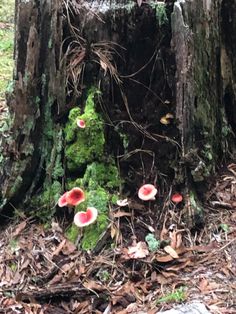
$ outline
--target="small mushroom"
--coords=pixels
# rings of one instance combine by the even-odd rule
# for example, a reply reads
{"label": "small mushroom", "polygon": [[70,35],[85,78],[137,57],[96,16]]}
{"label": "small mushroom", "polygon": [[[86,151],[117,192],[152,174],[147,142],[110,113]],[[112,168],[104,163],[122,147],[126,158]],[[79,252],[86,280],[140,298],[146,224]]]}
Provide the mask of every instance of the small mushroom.
{"label": "small mushroom", "polygon": [[177,204],[181,202],[182,202],[183,198],[184,197],[180,194],[178,193],[174,193],[176,194],[173,194],[171,198],[172,202],[176,203]]}
{"label": "small mushroom", "polygon": [[58,202],[58,206],[61,207],[67,206],[67,196],[68,192],[66,192],[59,198]]}
{"label": "small mushroom", "polygon": [[81,119],[77,119],[76,123],[77,121],[77,126],[80,128],[85,128],[86,126],[85,121]]}
{"label": "small mushroom", "polygon": [[76,206],[85,201],[85,194],[83,190],[80,188],[76,187],[74,188],[73,188],[68,192],[66,196],[66,200],[68,205]]}
{"label": "small mushroom", "polygon": [[89,207],[86,212],[78,212],[74,217],[74,222],[76,226],[80,227],[84,227],[89,225],[93,223],[94,223],[97,218],[98,213],[97,209],[93,207]]}
{"label": "small mushroom", "polygon": [[150,184],[146,184],[141,187],[140,188],[138,192],[138,197],[142,200],[147,201],[151,200],[155,200],[155,195],[157,194],[157,190],[154,185]]}

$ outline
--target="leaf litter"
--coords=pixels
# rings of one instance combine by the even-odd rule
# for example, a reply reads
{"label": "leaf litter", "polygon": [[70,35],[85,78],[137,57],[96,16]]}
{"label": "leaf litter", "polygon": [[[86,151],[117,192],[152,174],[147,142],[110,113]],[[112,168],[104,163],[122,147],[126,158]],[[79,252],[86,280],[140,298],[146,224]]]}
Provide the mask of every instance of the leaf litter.
{"label": "leaf litter", "polygon": [[[54,221],[50,229],[46,229],[41,225],[29,219],[24,219],[16,225],[11,224],[1,233],[0,242],[0,309],[6,313],[31,313],[35,314],[52,313],[116,313],[120,314],[129,313],[146,313],[154,314],[161,310],[170,309],[183,298],[188,301],[197,299],[203,302],[212,313],[236,313],[236,217],[235,213],[236,195],[236,183],[235,173],[236,167],[232,163],[223,175],[216,180],[206,195],[205,210],[206,221],[204,229],[198,233],[192,233],[177,219],[173,219],[173,210],[166,205],[164,218],[158,231],[155,225],[152,215],[141,214],[139,209],[135,210],[135,201],[130,200],[121,210],[115,207],[110,216],[111,220],[108,232],[114,243],[107,246],[105,242],[99,251],[82,251],[65,237],[63,224]],[[150,250],[145,238],[151,231],[152,239],[161,242],[155,249]],[[184,296],[179,292],[184,291]]]}

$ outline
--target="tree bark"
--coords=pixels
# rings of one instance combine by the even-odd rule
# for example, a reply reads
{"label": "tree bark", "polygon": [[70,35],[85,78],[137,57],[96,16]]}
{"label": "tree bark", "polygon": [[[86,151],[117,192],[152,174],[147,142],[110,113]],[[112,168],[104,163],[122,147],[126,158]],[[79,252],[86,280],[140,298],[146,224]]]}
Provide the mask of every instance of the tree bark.
{"label": "tree bark", "polygon": [[[63,125],[67,118],[69,108],[76,102],[80,103],[84,96],[84,89],[92,85],[99,85],[103,95],[102,111],[108,125],[106,129],[107,151],[118,158],[121,172],[125,180],[125,189],[134,195],[141,183],[148,182],[158,183],[163,199],[171,187],[177,190],[184,190],[189,197],[185,207],[190,226],[194,226],[196,219],[202,218],[201,208],[197,201],[197,193],[202,193],[201,187],[208,177],[215,172],[218,162],[234,154],[234,133],[236,129],[235,79],[236,73],[235,49],[236,19],[235,5],[227,0],[204,0],[192,1],[188,0],[166,1],[165,7],[161,4],[144,3],[140,6],[129,1],[65,1],[63,6],[61,1],[19,1],[17,5],[14,89],[8,100],[10,115],[9,133],[2,139],[2,154],[0,179],[2,184],[1,195],[1,208],[5,208],[10,204],[16,205],[30,202],[35,194],[51,185],[56,186],[49,207],[55,202],[55,193],[62,189],[66,166],[63,162]],[[59,165],[62,170],[55,177],[53,169]],[[72,61],[79,66],[72,69]]]}
{"label": "tree bark", "polygon": [[10,131],[2,139],[1,149],[2,155],[0,179],[1,183],[1,208],[10,203],[16,205],[30,199],[37,191],[38,186],[46,180],[50,182],[50,169],[55,161],[53,155],[57,141],[61,140],[58,134],[59,125],[55,121],[54,112],[65,106],[65,89],[60,87],[65,85],[65,80],[63,66],[60,62],[60,49],[62,41],[62,6],[61,1],[24,1],[18,0],[16,4],[15,62],[13,86],[13,91],[8,97],[9,116],[7,121]]}

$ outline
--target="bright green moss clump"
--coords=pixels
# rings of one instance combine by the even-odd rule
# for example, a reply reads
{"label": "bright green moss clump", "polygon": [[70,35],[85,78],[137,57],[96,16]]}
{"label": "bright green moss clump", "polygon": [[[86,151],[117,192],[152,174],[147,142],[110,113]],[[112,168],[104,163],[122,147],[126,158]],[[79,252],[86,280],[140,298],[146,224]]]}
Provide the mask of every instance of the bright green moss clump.
{"label": "bright green moss clump", "polygon": [[[94,96],[98,91],[94,89],[91,89],[88,96],[83,114],[81,114],[79,108],[73,108],[70,112],[69,116],[69,120],[66,125],[65,130],[66,147],[65,154],[67,162],[67,167],[69,171],[76,171],[82,166],[90,163],[97,159],[103,157],[105,140],[104,133],[104,124],[101,116],[95,111]],[[86,127],[83,129],[79,128],[76,123],[77,119],[81,119],[85,121]]]}
{"label": "bright green moss clump", "polygon": [[[79,108],[75,108],[70,111],[65,130],[66,149],[65,154],[67,162],[67,168],[70,173],[80,169],[82,165],[87,167],[83,176],[71,181],[67,185],[67,191],[76,186],[83,189],[86,194],[86,201],[76,207],[75,212],[80,211],[86,211],[87,207],[95,207],[98,211],[98,216],[97,220],[94,224],[83,229],[83,236],[81,242],[81,247],[86,250],[93,249],[107,228],[109,221],[108,219],[109,203],[112,198],[112,193],[120,186],[121,182],[119,176],[118,170],[113,159],[104,154],[105,137],[104,134],[104,123],[100,114],[95,111],[94,96],[98,91],[91,89],[88,96],[83,115]],[[80,229],[73,224],[66,233],[68,238],[74,242],[77,240]],[[83,130],[77,126],[77,118],[85,121],[86,126]]]}
{"label": "bright green moss clump", "polygon": [[80,178],[75,181],[75,185],[83,186],[86,189],[95,189],[99,186],[98,185],[104,188],[111,189],[118,188],[121,184],[118,171],[114,161],[111,160],[108,164],[108,162],[94,162],[87,166],[87,168],[83,178]]}

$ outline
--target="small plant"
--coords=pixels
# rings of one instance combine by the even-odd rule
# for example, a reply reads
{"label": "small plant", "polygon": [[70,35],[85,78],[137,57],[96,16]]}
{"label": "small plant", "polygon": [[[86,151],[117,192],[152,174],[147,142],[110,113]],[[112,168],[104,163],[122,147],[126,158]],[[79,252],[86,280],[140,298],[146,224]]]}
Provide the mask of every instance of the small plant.
{"label": "small plant", "polygon": [[165,5],[166,4],[158,2],[160,3],[154,3],[150,5],[155,9],[156,13],[156,18],[158,22],[159,27],[161,27],[163,25],[167,24],[168,20],[168,18],[166,12],[166,10]]}
{"label": "small plant", "polygon": [[157,301],[158,305],[160,303],[166,302],[164,303],[170,303],[174,302],[179,303],[185,301],[187,297],[186,292],[186,287],[182,286],[181,287],[177,289],[173,292],[165,295],[158,300]]}
{"label": "small plant", "polygon": [[223,223],[222,222],[219,226],[221,230],[222,230],[226,233],[229,233],[230,229],[228,224]]}
{"label": "small plant", "polygon": [[160,246],[160,241],[156,239],[154,235],[151,233],[150,233],[145,237],[145,241],[147,242],[149,250],[152,252],[153,252],[157,251]]}

